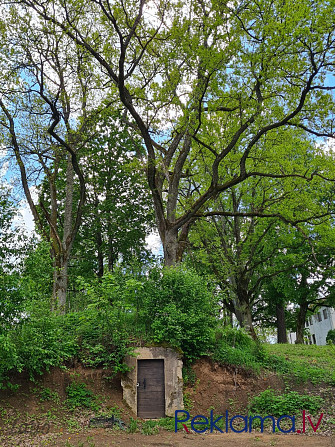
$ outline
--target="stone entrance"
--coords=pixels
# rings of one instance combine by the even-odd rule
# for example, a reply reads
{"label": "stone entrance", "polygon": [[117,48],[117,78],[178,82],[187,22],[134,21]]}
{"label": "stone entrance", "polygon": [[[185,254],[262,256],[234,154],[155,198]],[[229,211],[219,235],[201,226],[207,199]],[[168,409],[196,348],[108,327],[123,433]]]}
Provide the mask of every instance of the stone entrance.
{"label": "stone entrance", "polygon": [[[173,417],[176,410],[183,410],[183,390],[182,367],[182,361],[179,354],[174,349],[159,347],[143,347],[135,349],[135,356],[126,356],[125,363],[129,366],[130,372],[126,373],[121,381],[123,392],[123,398],[135,414],[144,418],[158,418],[164,416],[168,416]],[[155,398],[159,395],[159,399]]]}

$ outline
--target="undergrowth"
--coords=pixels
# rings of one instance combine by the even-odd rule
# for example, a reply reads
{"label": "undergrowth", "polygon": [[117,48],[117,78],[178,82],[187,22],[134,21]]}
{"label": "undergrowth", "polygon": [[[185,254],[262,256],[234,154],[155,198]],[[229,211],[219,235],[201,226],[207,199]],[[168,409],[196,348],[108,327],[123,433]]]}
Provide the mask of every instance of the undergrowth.
{"label": "undergrowth", "polygon": [[214,360],[224,364],[235,366],[239,366],[249,370],[258,375],[261,370],[266,370],[273,371],[287,379],[296,383],[303,383],[310,382],[316,384],[326,383],[335,387],[335,346],[331,345],[324,346],[306,345],[281,345],[277,344],[273,345],[259,343],[252,340],[248,334],[242,330],[228,327],[217,330],[215,347],[211,355]]}
{"label": "undergrowth", "polygon": [[251,415],[259,415],[263,416],[268,415],[279,417],[283,415],[294,415],[304,410],[308,411],[309,413],[314,414],[320,410],[323,400],[321,397],[304,394],[299,394],[298,392],[292,391],[287,393],[281,394],[272,389],[267,389],[251,399],[248,409]]}

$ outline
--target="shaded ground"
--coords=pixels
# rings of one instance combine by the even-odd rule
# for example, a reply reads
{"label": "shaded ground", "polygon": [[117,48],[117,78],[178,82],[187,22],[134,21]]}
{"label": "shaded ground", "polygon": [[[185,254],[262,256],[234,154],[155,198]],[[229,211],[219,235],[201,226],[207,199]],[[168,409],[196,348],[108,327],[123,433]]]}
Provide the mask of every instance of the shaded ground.
{"label": "shaded ground", "polygon": [[154,435],[148,436],[141,434],[129,434],[111,433],[102,429],[92,430],[84,434],[65,434],[61,435],[51,434],[37,437],[33,439],[26,437],[17,438],[12,440],[8,439],[1,447],[22,446],[42,446],[59,447],[63,446],[70,447],[110,447],[114,446],[131,447],[208,447],[262,447],[266,446],[285,447],[335,447],[335,437],[330,437],[314,435],[310,436],[301,435],[267,434],[234,434],[230,433],[226,434],[215,434],[201,435],[164,432]]}

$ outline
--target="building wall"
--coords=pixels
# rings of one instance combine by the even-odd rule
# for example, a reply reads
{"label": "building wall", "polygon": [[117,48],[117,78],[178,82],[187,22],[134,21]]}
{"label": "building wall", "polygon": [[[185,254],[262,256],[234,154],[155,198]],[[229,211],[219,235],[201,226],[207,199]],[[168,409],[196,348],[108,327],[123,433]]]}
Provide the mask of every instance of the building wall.
{"label": "building wall", "polygon": [[[309,333],[305,339],[305,343],[307,344],[326,345],[326,338],[329,330],[333,330],[335,327],[335,309],[331,308],[321,307],[316,314],[308,318],[305,326]],[[289,333],[289,343],[295,343],[296,337],[296,333]]]}

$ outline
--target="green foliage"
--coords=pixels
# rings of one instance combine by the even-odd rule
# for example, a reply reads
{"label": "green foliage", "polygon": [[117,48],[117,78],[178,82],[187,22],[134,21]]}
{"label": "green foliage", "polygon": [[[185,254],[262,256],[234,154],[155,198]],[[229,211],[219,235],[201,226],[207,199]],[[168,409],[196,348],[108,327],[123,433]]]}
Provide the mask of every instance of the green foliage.
{"label": "green foliage", "polygon": [[158,422],[154,420],[147,420],[142,423],[141,432],[142,433],[146,435],[150,435],[157,434],[158,432]]}
{"label": "green foliage", "polygon": [[277,344],[273,345],[265,344],[264,349],[266,354],[263,363],[264,367],[283,375],[289,380],[293,380],[296,382],[309,382],[316,384],[327,383],[331,385],[335,385],[335,365],[334,346],[294,345],[287,344],[283,345]]}
{"label": "green foliage", "polygon": [[[26,305],[17,322],[7,327],[6,331],[0,334],[0,386],[9,386],[8,377],[16,371],[20,372],[25,370],[32,378],[53,366],[59,366],[71,359],[77,358],[86,366],[95,367],[100,366],[111,368],[114,373],[125,371],[126,367],[123,362],[124,356],[132,351],[128,346],[128,335],[131,330],[127,318],[121,318],[126,312],[117,305],[113,306],[110,304],[112,285],[105,287],[112,280],[108,277],[101,285],[91,289],[87,286],[90,304],[83,311],[64,315],[57,315],[49,311],[49,297],[37,303],[35,294],[30,303]],[[113,292],[117,296],[117,286]],[[100,288],[105,288],[103,294]],[[42,276],[41,282],[45,281]]]}
{"label": "green foliage", "polygon": [[1,296],[0,305],[0,334],[4,331],[8,330],[13,324],[15,325],[19,318],[23,308],[24,296],[22,288],[22,283],[19,272],[13,271],[9,273],[2,270],[0,265],[0,298]]}
{"label": "green foliage", "polygon": [[135,433],[138,429],[138,424],[137,420],[132,417],[130,417],[129,425],[128,428],[128,432],[131,433]]}
{"label": "green foliage", "polygon": [[160,343],[167,342],[173,347],[181,349],[187,359],[195,359],[207,353],[213,343],[214,337],[215,317],[216,309],[212,294],[208,288],[205,280],[190,270],[186,270],[182,266],[170,268],[155,269],[150,272],[148,279],[143,282],[143,287],[139,294],[139,307],[140,321],[154,342]]}
{"label": "green foliage", "polygon": [[58,366],[64,361],[72,357],[77,351],[77,346],[75,341],[67,334],[62,330],[61,323],[61,319],[56,316],[50,315],[38,315],[28,319],[21,324],[14,335],[14,340],[17,347],[20,359],[24,368],[32,377],[37,374],[41,374],[52,366]]}
{"label": "green foliage", "polygon": [[36,306],[39,307],[39,302],[42,301],[50,300],[52,289],[52,284],[53,270],[52,261],[50,255],[50,244],[44,241],[39,242],[34,244],[29,251],[23,265],[22,272],[22,279],[20,287],[25,297],[31,301],[37,300]]}
{"label": "green foliage", "polygon": [[253,397],[250,402],[248,409],[252,415],[271,415],[277,417],[284,415],[294,415],[304,410],[308,411],[309,413],[314,414],[321,409],[323,401],[322,397],[303,394],[292,391],[285,394],[279,394],[272,389],[268,389]]}
{"label": "green foliage", "polygon": [[160,427],[164,428],[166,430],[170,431],[174,431],[175,429],[175,419],[170,417],[167,417],[159,419],[158,423]]}
{"label": "green foliage", "polygon": [[64,330],[67,330],[76,339],[79,346],[78,358],[85,366],[94,367],[100,366],[113,369],[114,373],[121,372],[125,372],[127,368],[123,361],[125,355],[131,353],[132,349],[129,346],[129,336],[132,331],[132,327],[130,311],[130,306],[123,300],[124,292],[120,284],[120,275],[114,274],[106,274],[101,281],[96,280],[86,281],[82,278],[78,278],[78,284],[81,289],[85,291],[87,305],[85,310],[76,312],[68,313],[64,318]]}
{"label": "green foliage", "polygon": [[264,355],[264,351],[261,345],[253,340],[243,329],[232,328],[228,326],[217,330],[216,337],[216,341],[213,356],[214,359],[222,363],[252,369],[254,372],[258,373],[263,365]]}
{"label": "green foliage", "polygon": [[20,372],[24,368],[21,362],[17,351],[18,347],[16,346],[11,338],[11,334],[6,334],[0,334],[0,389],[7,388],[12,388],[12,385],[9,380],[8,373],[11,371],[15,370]]}
{"label": "green foliage", "polygon": [[97,410],[98,406],[96,401],[96,397],[92,391],[88,389],[84,383],[72,382],[66,389],[67,398],[66,402],[67,406],[71,409],[75,409],[81,407]]}
{"label": "green foliage", "polygon": [[34,314],[23,317],[21,321],[10,329],[6,334],[0,336],[2,339],[0,345],[0,387],[10,386],[8,379],[15,371],[20,372],[25,370],[32,379],[38,374],[42,374],[46,370],[53,366],[59,366],[66,360],[74,356],[77,351],[77,345],[74,339],[62,329],[62,320],[59,316],[41,311]]}
{"label": "green foliage", "polygon": [[[85,160],[86,167],[85,172],[87,188],[86,193],[86,202],[83,208],[82,224],[78,232],[73,249],[74,257],[71,275],[74,282],[78,275],[92,277],[97,273],[100,277],[108,264],[108,269],[115,270],[116,265],[129,266],[138,258],[144,263],[150,257],[146,247],[145,237],[152,225],[154,216],[153,209],[150,203],[149,191],[144,178],[145,174],[138,157],[142,153],[143,149],[137,136],[131,131],[126,129],[119,113],[109,108],[100,115],[97,125],[99,129],[97,135],[86,144],[81,153]],[[58,192],[65,196],[65,178]]]}
{"label": "green foliage", "polygon": [[15,218],[17,218],[17,208],[10,198],[10,189],[2,185],[0,177],[0,334],[7,331],[11,326],[16,323],[23,308],[23,304],[26,298],[22,286],[22,265],[28,250],[32,243],[25,234],[22,228],[18,227],[15,223]]}
{"label": "green foliage", "polygon": [[58,400],[59,398],[59,396],[57,392],[56,391],[52,391],[50,388],[46,387],[42,387],[41,389],[37,390],[36,390],[38,394],[40,401],[44,402],[45,401]]}
{"label": "green foliage", "polygon": [[335,344],[335,330],[329,330],[327,335],[326,340],[328,344]]}
{"label": "green foliage", "polygon": [[195,372],[192,368],[190,364],[184,364],[182,369],[183,381],[184,385],[188,386],[186,385],[194,386],[196,382],[196,376]]}
{"label": "green foliage", "polygon": [[335,363],[334,350],[333,346],[298,345],[280,344],[261,344],[255,341],[247,334],[243,330],[228,327],[219,330],[217,333],[217,340],[212,356],[215,360],[228,365],[240,366],[251,369],[254,373],[258,374],[262,369],[273,371],[283,376],[285,380],[289,382],[302,383],[310,382],[316,384],[327,383],[331,385],[335,385]]}

